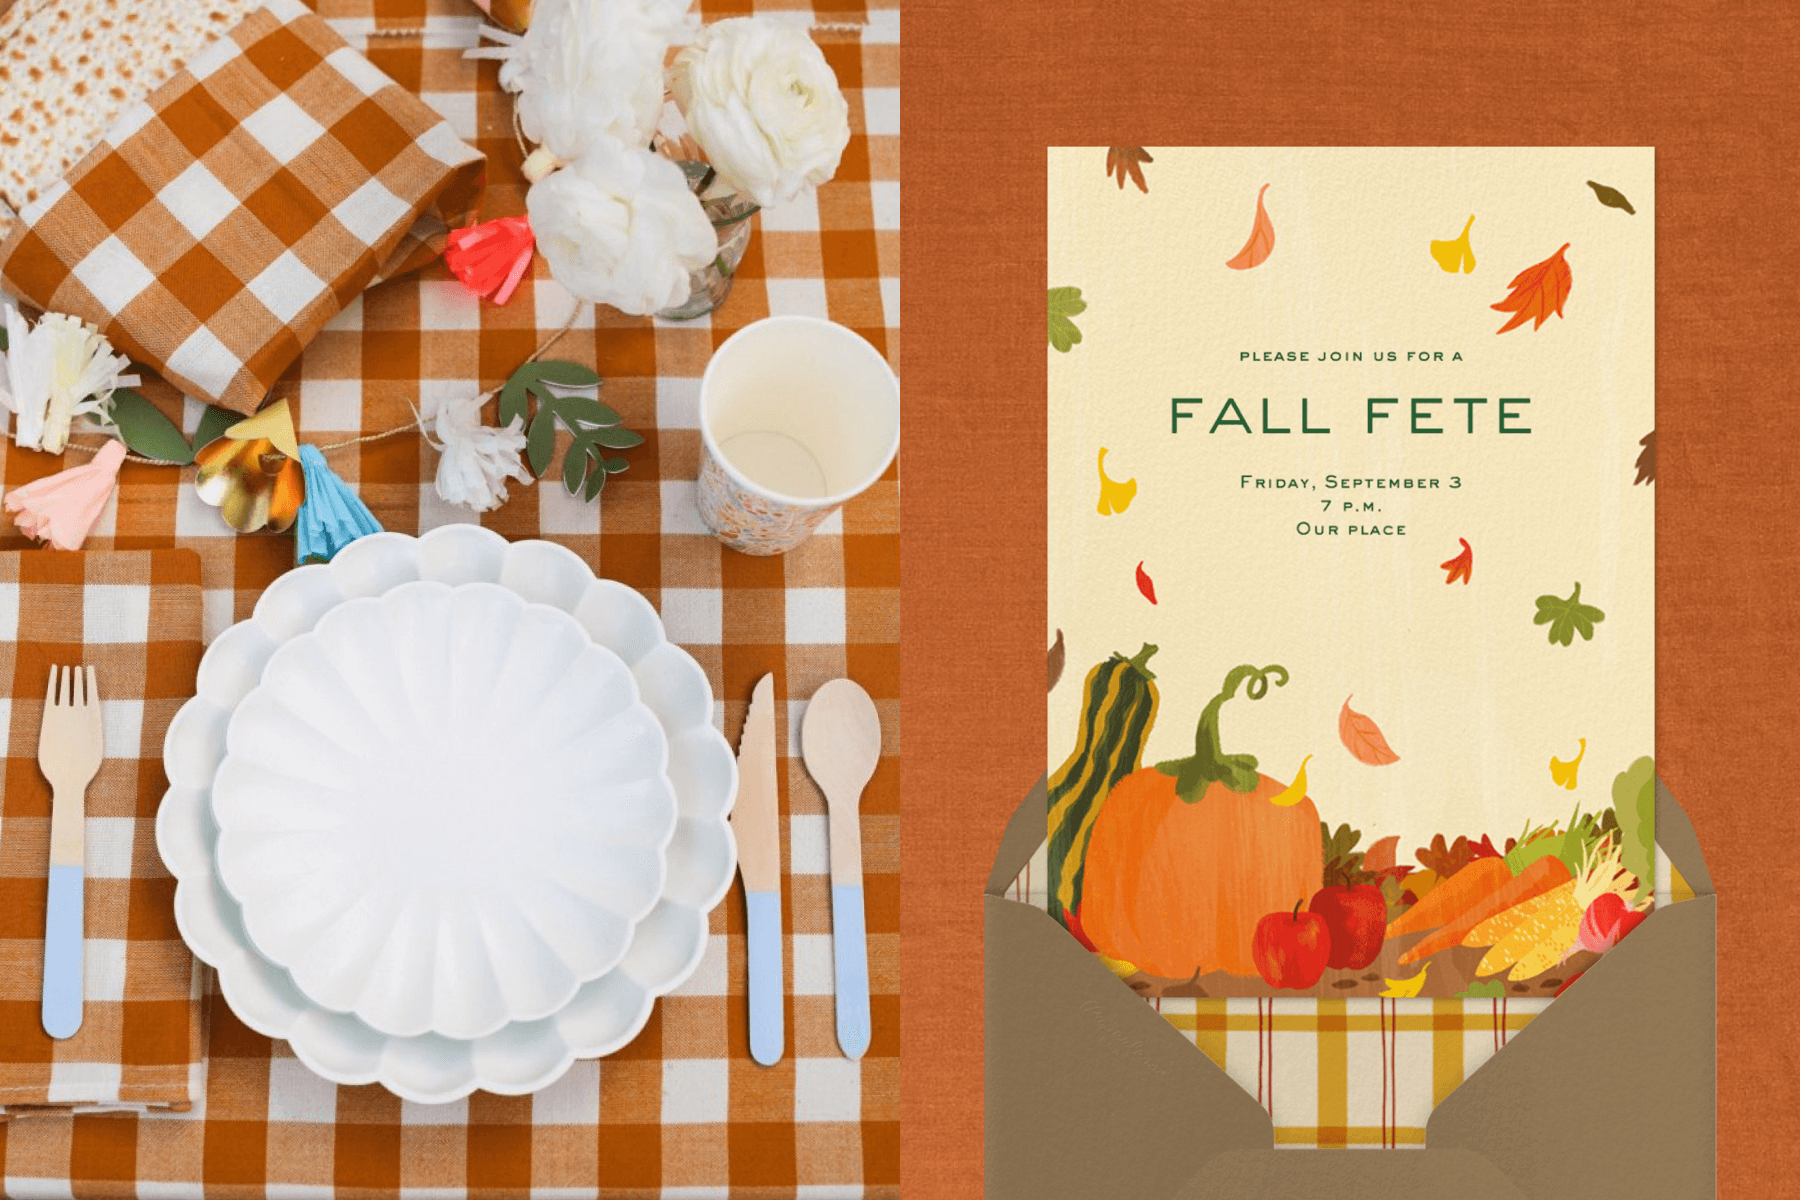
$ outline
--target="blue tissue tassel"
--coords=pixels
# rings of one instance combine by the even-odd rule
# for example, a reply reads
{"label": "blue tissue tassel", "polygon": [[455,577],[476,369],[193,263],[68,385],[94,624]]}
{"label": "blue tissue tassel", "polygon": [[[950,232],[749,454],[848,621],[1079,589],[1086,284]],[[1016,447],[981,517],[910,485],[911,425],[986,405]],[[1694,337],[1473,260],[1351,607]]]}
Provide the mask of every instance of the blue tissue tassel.
{"label": "blue tissue tassel", "polygon": [[298,562],[328,561],[341,549],[356,539],[383,530],[370,511],[349,487],[329,468],[320,452],[310,443],[299,447],[305,486],[305,497],[295,524]]}

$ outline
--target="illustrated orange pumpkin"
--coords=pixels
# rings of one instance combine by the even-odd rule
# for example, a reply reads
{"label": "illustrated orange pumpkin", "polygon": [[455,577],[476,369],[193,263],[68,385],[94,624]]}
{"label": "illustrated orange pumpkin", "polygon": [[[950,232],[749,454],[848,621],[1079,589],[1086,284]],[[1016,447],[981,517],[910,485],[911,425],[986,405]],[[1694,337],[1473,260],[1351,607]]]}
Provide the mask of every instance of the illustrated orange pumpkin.
{"label": "illustrated orange pumpkin", "polygon": [[1247,978],[1258,975],[1251,944],[1257,922],[1268,913],[1289,911],[1320,888],[1323,871],[1319,817],[1311,800],[1303,796],[1280,805],[1271,802],[1289,789],[1283,783],[1259,773],[1255,756],[1220,752],[1219,710],[1247,678],[1250,700],[1265,695],[1271,675],[1281,687],[1289,680],[1284,667],[1234,668],[1199,720],[1194,756],[1140,769],[1123,778],[1111,789],[1089,837],[1081,918],[1084,933],[1100,953],[1164,978],[1187,979],[1216,970]]}

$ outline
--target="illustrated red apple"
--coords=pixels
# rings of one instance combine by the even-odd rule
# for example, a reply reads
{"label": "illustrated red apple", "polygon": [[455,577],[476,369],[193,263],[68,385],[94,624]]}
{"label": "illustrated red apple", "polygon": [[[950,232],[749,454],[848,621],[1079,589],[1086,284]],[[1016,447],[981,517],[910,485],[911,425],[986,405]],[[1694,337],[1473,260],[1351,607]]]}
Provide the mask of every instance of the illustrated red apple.
{"label": "illustrated red apple", "polygon": [[1367,884],[1354,886],[1335,885],[1322,888],[1312,898],[1308,906],[1309,911],[1323,917],[1330,934],[1330,950],[1328,965],[1333,968],[1359,970],[1368,966],[1379,956],[1385,936],[1387,921],[1386,901],[1378,887]]}
{"label": "illustrated red apple", "polygon": [[1307,989],[1316,985],[1322,975],[1331,952],[1331,937],[1325,918],[1317,913],[1300,911],[1301,901],[1297,901],[1293,911],[1270,914],[1261,918],[1254,929],[1251,946],[1252,957],[1262,978],[1273,988]]}

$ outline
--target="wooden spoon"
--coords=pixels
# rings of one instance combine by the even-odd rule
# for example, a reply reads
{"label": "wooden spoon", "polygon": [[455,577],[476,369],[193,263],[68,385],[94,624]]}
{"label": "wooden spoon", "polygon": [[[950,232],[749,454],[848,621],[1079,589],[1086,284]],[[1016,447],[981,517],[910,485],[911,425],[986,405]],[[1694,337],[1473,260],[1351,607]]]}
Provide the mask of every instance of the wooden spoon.
{"label": "wooden spoon", "polygon": [[867,1051],[871,1038],[859,812],[861,794],[880,761],[881,723],[874,703],[863,688],[848,678],[827,682],[814,693],[803,719],[802,748],[805,765],[827,799],[832,882],[837,1031],[840,1047],[849,1058],[861,1058]]}

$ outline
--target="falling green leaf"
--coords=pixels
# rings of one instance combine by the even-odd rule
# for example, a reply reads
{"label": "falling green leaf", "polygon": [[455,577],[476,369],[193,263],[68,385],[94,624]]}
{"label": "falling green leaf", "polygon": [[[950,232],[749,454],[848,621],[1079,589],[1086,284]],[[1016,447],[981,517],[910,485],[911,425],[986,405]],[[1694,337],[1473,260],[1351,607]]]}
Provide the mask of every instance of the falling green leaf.
{"label": "falling green leaf", "polygon": [[1552,644],[1571,645],[1574,633],[1579,632],[1584,640],[1592,640],[1595,625],[1606,619],[1603,610],[1580,602],[1581,585],[1577,581],[1571,596],[1565,599],[1550,595],[1539,596],[1536,601],[1537,609],[1534,624],[1550,624],[1548,639]]}
{"label": "falling green leaf", "polygon": [[215,441],[224,434],[225,430],[244,419],[242,415],[217,406],[207,406],[203,412],[194,435],[193,445],[196,452]]}
{"label": "falling green leaf", "polygon": [[1613,208],[1620,209],[1630,214],[1635,214],[1635,210],[1628,200],[1617,190],[1608,186],[1589,180],[1586,184],[1594,191],[1597,198],[1602,205]]}
{"label": "falling green leaf", "polygon": [[122,388],[112,391],[109,402],[110,418],[127,447],[139,455],[167,463],[182,464],[192,463],[194,451],[176,424],[137,392]]}
{"label": "falling green leaf", "polygon": [[1065,352],[1082,340],[1082,334],[1070,318],[1085,311],[1088,305],[1081,297],[1080,288],[1070,287],[1048,288],[1048,333],[1050,345],[1060,352]]}
{"label": "falling green leaf", "polygon": [[1456,994],[1455,998],[1463,999],[1504,998],[1506,994],[1505,984],[1497,980],[1484,982],[1480,981],[1472,982],[1468,988],[1462,992]]}

